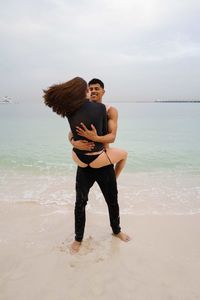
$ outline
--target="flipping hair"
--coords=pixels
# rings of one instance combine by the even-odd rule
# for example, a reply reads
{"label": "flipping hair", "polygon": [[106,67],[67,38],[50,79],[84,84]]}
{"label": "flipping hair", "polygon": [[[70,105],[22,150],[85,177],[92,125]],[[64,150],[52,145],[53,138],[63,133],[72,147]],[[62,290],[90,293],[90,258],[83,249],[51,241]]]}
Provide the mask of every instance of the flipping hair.
{"label": "flipping hair", "polygon": [[44,100],[44,103],[51,108],[55,112],[63,117],[67,117],[74,113],[75,112],[87,101],[88,101],[86,98],[87,82],[83,79],[79,77],[76,77],[71,80],[64,83],[52,85],[47,90],[43,90],[44,94],[43,96]]}

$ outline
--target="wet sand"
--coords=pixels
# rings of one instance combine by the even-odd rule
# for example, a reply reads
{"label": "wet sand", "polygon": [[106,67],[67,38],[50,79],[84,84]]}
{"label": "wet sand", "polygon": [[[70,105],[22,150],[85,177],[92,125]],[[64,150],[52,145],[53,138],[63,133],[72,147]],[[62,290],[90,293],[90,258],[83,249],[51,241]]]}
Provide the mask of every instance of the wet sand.
{"label": "wet sand", "polygon": [[130,235],[132,240],[126,244],[112,235],[107,215],[101,214],[87,213],[87,219],[85,237],[79,253],[71,255],[70,250],[70,245],[73,239],[74,225],[72,206],[45,206],[31,202],[10,204],[1,202],[0,207],[0,300],[33,300],[37,299],[48,300],[90,300],[99,299],[106,300],[115,299],[124,300],[128,299],[143,300],[150,299],[161,300],[191,300],[200,299],[200,215],[182,216],[161,216],[155,215],[137,216],[129,214],[121,216],[122,229]]}

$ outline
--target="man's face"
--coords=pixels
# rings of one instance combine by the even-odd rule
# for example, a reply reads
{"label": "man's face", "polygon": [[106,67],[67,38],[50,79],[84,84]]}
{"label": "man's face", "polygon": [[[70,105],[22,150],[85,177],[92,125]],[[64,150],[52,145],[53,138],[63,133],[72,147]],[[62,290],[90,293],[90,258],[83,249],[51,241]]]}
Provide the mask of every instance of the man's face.
{"label": "man's face", "polygon": [[98,84],[92,84],[90,85],[89,86],[89,99],[94,102],[102,102],[102,98],[105,92],[103,88]]}

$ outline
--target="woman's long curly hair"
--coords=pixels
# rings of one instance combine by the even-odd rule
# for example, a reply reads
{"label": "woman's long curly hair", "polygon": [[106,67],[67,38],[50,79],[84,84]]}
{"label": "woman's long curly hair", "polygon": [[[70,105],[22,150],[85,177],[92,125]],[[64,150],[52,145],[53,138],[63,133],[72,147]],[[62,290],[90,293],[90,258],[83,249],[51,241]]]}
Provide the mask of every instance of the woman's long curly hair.
{"label": "woman's long curly hair", "polygon": [[44,92],[43,98],[46,105],[52,108],[52,110],[63,117],[67,117],[74,113],[75,112],[87,101],[86,96],[87,86],[87,82],[83,79],[79,77],[76,77],[71,80],[61,84],[57,84],[50,86],[47,90],[43,90]]}

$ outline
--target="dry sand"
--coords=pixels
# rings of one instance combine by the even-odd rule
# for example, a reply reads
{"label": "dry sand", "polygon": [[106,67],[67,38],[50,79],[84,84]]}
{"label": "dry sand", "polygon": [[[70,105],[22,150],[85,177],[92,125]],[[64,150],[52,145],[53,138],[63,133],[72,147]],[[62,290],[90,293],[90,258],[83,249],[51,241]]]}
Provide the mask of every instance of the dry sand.
{"label": "dry sand", "polygon": [[121,223],[124,231],[132,237],[131,241],[127,243],[122,242],[111,234],[107,215],[103,215],[87,213],[87,221],[84,241],[78,254],[72,255],[69,250],[69,246],[73,239],[73,207],[57,206],[47,206],[31,203],[18,203],[13,204],[1,203],[0,208],[0,300],[7,300],[92,300],[96,299],[109,300],[113,299],[118,300],[147,300],[151,299],[156,300],[190,300],[200,299],[200,215],[182,216],[143,216],[121,215]]}

